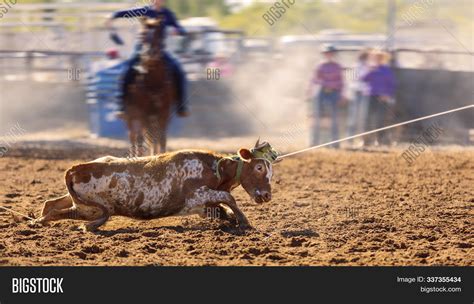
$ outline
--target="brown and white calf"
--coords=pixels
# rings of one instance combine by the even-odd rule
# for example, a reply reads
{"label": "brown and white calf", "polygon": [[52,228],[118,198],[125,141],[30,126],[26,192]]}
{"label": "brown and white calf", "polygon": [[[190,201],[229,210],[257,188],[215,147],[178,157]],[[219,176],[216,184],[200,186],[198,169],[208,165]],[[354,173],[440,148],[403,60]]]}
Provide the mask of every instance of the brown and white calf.
{"label": "brown and white calf", "polygon": [[265,158],[256,158],[249,149],[240,149],[238,153],[240,159],[231,159],[219,154],[203,151],[182,151],[132,160],[108,156],[94,161],[74,166],[66,172],[65,181],[69,193],[57,199],[46,201],[40,217],[34,222],[41,223],[64,219],[74,219],[90,221],[83,227],[90,232],[104,224],[113,215],[118,215],[141,219],[150,219],[164,217],[197,214],[205,217],[207,208],[219,208],[220,218],[236,221],[240,228],[249,228],[250,224],[238,206],[230,192],[240,184],[257,203],[271,201],[272,163]]}

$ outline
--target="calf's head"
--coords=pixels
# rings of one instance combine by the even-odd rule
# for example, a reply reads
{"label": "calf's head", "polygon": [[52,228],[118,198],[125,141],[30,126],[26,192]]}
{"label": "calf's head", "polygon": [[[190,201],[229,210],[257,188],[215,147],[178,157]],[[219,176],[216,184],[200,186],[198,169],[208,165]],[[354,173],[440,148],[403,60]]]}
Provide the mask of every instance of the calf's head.
{"label": "calf's head", "polygon": [[273,173],[272,163],[268,159],[256,157],[252,151],[245,149],[239,149],[238,154],[244,162],[241,177],[241,185],[257,204],[270,201],[272,196],[271,191],[271,180]]}

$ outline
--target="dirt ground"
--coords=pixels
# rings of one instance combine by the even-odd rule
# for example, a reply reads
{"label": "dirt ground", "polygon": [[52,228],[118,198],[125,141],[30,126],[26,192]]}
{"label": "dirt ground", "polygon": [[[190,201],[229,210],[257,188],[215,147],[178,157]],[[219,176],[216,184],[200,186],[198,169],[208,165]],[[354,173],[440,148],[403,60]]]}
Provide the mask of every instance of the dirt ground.
{"label": "dirt ground", "polygon": [[[84,233],[76,228],[82,223],[73,221],[56,222],[48,227],[32,228],[24,221],[0,209],[0,265],[258,265],[473,265],[474,150],[470,149],[458,149],[454,151],[427,151],[410,166],[400,157],[401,151],[370,152],[323,150],[288,159],[275,166],[273,199],[270,203],[255,205],[241,188],[234,191],[239,204],[256,230],[243,232],[216,220],[205,220],[196,216],[167,218],[148,221],[139,221],[115,216],[97,233]],[[38,214],[44,200],[66,193],[63,178],[64,171],[73,164],[113,151],[52,151],[34,148],[26,150],[13,150],[0,160],[0,205],[22,212]]]}

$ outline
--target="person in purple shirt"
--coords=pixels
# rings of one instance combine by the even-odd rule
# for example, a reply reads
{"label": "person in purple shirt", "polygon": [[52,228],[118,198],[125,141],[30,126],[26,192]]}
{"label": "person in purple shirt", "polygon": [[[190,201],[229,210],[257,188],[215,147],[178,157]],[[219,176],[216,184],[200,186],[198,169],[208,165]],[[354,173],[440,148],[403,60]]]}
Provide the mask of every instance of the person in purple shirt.
{"label": "person in purple shirt", "polygon": [[[369,86],[369,102],[368,129],[371,130],[384,127],[384,124],[387,113],[387,111],[394,102],[395,92],[395,79],[393,71],[389,65],[390,57],[388,53],[381,51],[376,51],[371,55],[375,65],[373,68],[363,79]],[[384,132],[377,132],[377,140],[378,144],[387,144]],[[374,140],[374,136],[369,136],[365,142],[365,144],[371,144]]]}
{"label": "person in purple shirt", "polygon": [[[153,5],[126,10],[119,11],[113,14],[110,19],[106,22],[106,26],[110,28],[112,24],[112,21],[118,18],[136,18],[140,17],[157,18],[163,18],[161,30],[165,31],[168,26],[174,27],[178,34],[185,35],[186,33],[185,29],[181,26],[179,24],[173,12],[164,6],[165,4],[165,0],[152,0]],[[173,71],[176,76],[178,87],[178,100],[177,111],[178,115],[184,117],[189,115],[186,102],[187,94],[187,82],[186,75],[179,61],[169,54],[168,52],[164,51],[163,54],[164,59]],[[121,110],[124,111],[124,106],[123,99],[127,96],[129,84],[133,82],[137,74],[137,72],[134,67],[140,62],[140,52],[142,48],[142,42],[140,41],[135,45],[135,50],[131,57],[126,64],[126,70],[122,86]],[[162,49],[165,48],[163,44]]]}
{"label": "person in purple shirt", "polygon": [[[313,127],[311,139],[311,145],[318,145],[320,142],[320,122],[322,109],[327,107],[330,109],[332,121],[331,132],[332,140],[337,140],[339,135],[338,124],[338,104],[341,99],[344,86],[343,77],[343,69],[340,64],[336,62],[337,49],[332,46],[326,46],[322,52],[326,60],[316,68],[310,87],[309,94],[313,95],[314,87],[319,86],[319,94],[317,94],[313,103]],[[339,147],[339,145],[335,143],[334,147]]]}

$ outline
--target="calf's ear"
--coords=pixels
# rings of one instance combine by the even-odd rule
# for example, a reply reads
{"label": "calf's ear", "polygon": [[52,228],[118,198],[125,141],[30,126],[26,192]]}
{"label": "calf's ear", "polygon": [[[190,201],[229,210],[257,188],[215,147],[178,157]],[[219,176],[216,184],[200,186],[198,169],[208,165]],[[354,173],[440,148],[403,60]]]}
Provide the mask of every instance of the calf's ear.
{"label": "calf's ear", "polygon": [[250,162],[253,157],[253,156],[252,152],[248,149],[241,148],[243,149],[239,149],[238,154],[241,159],[247,162]]}

